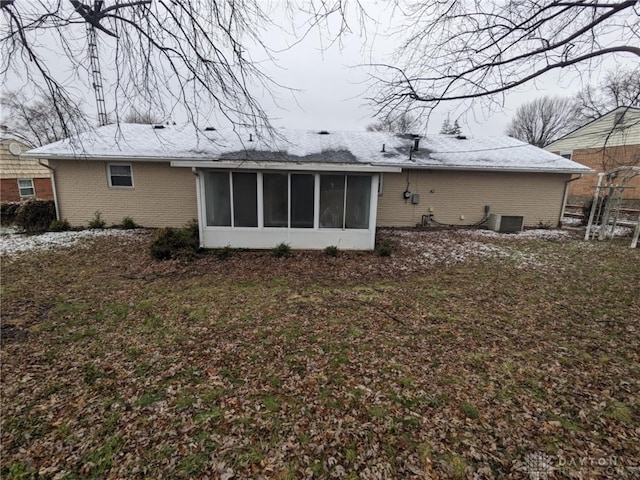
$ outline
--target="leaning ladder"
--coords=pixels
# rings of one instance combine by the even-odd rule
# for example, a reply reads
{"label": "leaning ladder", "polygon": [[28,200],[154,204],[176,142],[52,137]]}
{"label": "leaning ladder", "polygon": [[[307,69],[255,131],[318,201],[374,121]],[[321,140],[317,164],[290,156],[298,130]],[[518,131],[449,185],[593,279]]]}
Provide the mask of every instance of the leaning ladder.
{"label": "leaning ladder", "polygon": [[91,24],[87,23],[86,25],[88,38],[88,48],[91,72],[96,101],[99,126],[105,126],[108,122],[106,110],[106,106],[103,89],[102,78],[99,61],[97,43],[97,38],[95,29]]}

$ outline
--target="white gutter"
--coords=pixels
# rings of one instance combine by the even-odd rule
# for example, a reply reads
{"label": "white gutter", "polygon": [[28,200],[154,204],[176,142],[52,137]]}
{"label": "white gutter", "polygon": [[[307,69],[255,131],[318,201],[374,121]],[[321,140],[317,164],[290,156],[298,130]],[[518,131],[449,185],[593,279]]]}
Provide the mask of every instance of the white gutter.
{"label": "white gutter", "polygon": [[55,177],[55,169],[48,165],[43,163],[41,159],[37,158],[36,162],[43,167],[47,168],[50,171],[51,177],[52,190],[56,215],[56,220],[61,220],[60,215],[58,202],[57,195],[57,191]]}
{"label": "white gutter", "polygon": [[354,172],[399,173],[403,170],[401,166],[382,166],[367,164],[321,163],[272,162],[266,161],[267,162],[249,160],[245,161],[220,161],[174,160],[169,164],[173,167],[200,168],[228,169],[233,170],[272,170],[305,171]]}

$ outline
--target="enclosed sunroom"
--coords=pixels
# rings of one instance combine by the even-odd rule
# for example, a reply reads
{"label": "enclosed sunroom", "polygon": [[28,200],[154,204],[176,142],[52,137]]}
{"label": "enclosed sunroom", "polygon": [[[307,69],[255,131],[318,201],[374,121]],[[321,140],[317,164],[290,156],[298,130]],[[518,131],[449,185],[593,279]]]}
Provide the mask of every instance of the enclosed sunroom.
{"label": "enclosed sunroom", "polygon": [[320,249],[333,245],[343,249],[370,249],[374,248],[379,178],[382,172],[400,171],[395,167],[377,168],[361,165],[297,165],[295,170],[291,165],[266,164],[264,169],[239,168],[236,162],[230,169],[222,162],[196,162],[173,161],[172,167],[191,167],[196,175],[199,224],[202,247],[217,248],[229,245],[246,248],[270,248],[284,242],[294,248]]}

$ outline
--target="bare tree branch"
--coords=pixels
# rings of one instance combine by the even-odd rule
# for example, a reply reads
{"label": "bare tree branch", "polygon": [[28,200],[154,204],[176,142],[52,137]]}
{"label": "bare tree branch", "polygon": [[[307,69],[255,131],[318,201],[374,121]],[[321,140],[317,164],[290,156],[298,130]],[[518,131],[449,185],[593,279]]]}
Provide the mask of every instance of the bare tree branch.
{"label": "bare tree branch", "polygon": [[405,11],[405,20],[397,33],[405,39],[393,62],[372,64],[374,86],[372,100],[384,112],[394,108],[406,109],[410,105],[418,105],[429,111],[442,102],[453,101],[492,101],[508,91],[526,84],[550,72],[571,67],[579,71],[588,71],[604,57],[627,55],[640,62],[640,25],[636,0],[601,3],[597,0],[556,1],[544,2],[537,0],[501,1],[458,0],[450,2],[410,2]]}

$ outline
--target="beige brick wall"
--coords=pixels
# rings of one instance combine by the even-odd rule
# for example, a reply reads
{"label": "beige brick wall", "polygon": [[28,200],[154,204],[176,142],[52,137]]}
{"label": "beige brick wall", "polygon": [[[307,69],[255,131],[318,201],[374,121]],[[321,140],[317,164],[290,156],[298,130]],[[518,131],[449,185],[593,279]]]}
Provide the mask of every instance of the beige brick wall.
{"label": "beige brick wall", "polygon": [[[558,226],[565,184],[571,175],[559,174],[471,172],[413,170],[399,174],[383,174],[383,193],[378,199],[377,226],[414,226],[421,222],[422,215],[432,213],[438,222],[447,224],[466,225],[480,221],[484,216],[484,205],[490,205],[490,213],[509,215],[524,215],[525,226],[533,227],[541,223],[554,227]],[[403,199],[403,194],[409,181],[408,191],[420,194],[420,203],[416,205]]]}
{"label": "beige brick wall", "polygon": [[124,217],[129,216],[139,225],[147,227],[182,226],[189,221],[197,218],[196,193],[196,180],[190,169],[170,167],[169,163],[152,162],[132,162],[134,188],[112,188],[108,187],[107,162],[91,161],[51,160],[50,164],[55,170],[55,178],[61,217],[66,219],[74,226],[85,226],[94,216],[96,211],[100,211],[103,218],[108,225],[120,223]]}

